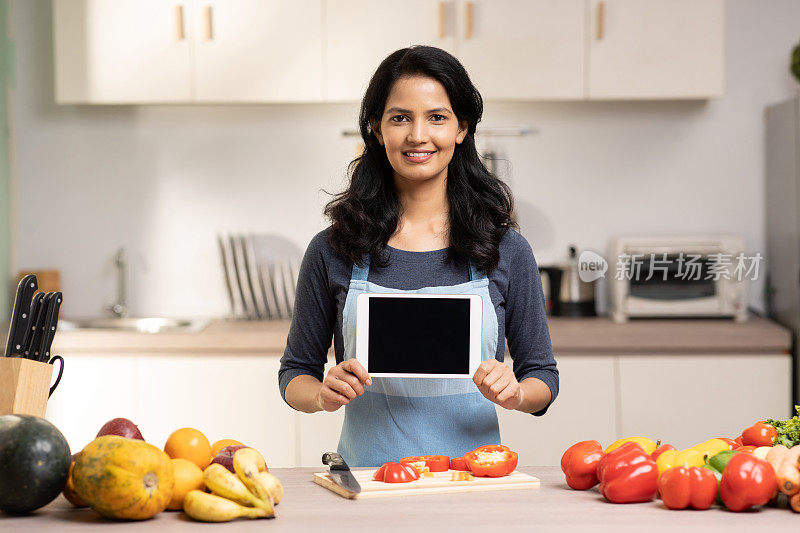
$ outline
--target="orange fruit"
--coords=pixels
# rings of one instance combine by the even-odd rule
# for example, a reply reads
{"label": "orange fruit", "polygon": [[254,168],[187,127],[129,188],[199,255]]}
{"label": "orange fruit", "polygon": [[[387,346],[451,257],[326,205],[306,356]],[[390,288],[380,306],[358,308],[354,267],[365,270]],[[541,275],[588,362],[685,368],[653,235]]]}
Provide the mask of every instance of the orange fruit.
{"label": "orange fruit", "polygon": [[201,468],[205,468],[213,458],[210,443],[203,433],[193,428],[183,428],[175,431],[168,437],[164,450],[172,459],[179,458],[189,460]]}
{"label": "orange fruit", "polygon": [[223,439],[219,440],[212,444],[211,448],[211,452],[212,458],[216,456],[222,449],[228,446],[237,445],[241,446],[244,444],[236,440],[230,439]]}
{"label": "orange fruit", "polygon": [[173,467],[174,483],[172,498],[166,508],[174,511],[183,509],[183,500],[190,490],[204,490],[203,471],[194,462],[180,458],[170,459]]}

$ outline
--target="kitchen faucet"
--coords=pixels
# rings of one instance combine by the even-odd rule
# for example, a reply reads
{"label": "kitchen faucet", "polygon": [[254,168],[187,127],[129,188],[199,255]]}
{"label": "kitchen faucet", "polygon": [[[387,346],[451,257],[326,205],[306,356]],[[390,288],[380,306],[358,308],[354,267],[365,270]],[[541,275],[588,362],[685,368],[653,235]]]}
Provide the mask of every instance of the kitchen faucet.
{"label": "kitchen faucet", "polygon": [[115,256],[115,265],[117,270],[118,282],[118,289],[117,302],[106,306],[106,309],[115,315],[120,318],[124,318],[128,316],[127,287],[126,283],[128,266],[127,263],[127,254],[125,248],[121,246],[118,250]]}

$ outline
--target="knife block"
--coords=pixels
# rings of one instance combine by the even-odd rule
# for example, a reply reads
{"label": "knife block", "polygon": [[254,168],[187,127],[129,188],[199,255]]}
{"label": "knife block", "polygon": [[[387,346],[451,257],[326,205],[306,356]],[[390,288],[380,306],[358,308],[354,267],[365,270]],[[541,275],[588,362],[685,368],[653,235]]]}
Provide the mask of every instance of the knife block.
{"label": "knife block", "polygon": [[0,415],[13,414],[26,414],[44,418],[47,405],[53,369],[53,365],[19,357],[0,357]]}

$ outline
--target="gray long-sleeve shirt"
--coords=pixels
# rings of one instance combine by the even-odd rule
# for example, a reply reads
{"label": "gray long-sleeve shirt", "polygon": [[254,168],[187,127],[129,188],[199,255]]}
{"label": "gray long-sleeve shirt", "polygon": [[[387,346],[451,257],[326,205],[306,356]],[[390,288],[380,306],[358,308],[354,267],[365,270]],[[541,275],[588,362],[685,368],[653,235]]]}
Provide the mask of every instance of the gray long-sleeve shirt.
{"label": "gray long-sleeve shirt", "polygon": [[[498,267],[489,275],[489,292],[498,320],[498,343],[496,359],[503,362],[505,353],[505,337],[513,363],[513,369],[518,382],[533,376],[547,384],[551,392],[551,402],[533,415],[543,415],[555,399],[559,389],[559,378],[548,329],[540,277],[532,249],[526,239],[513,229],[509,229],[499,244],[500,259]],[[317,234],[308,245],[300,269],[293,316],[278,376],[281,395],[285,398],[285,390],[290,381],[301,374],[311,375],[321,381],[332,337],[337,364],[343,360],[342,313],[352,272],[352,263],[333,250],[328,238],[329,228]],[[447,260],[447,249],[421,252],[412,252],[386,247],[390,262],[386,268],[370,267],[368,281],[386,287],[404,290],[414,290],[427,286],[455,285],[469,280],[469,265]]]}

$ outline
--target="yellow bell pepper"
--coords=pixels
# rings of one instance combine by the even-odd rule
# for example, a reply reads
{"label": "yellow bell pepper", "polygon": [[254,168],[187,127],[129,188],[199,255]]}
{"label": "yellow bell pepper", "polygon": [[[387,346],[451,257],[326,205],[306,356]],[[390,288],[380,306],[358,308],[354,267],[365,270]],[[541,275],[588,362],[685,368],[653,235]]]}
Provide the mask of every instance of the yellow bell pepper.
{"label": "yellow bell pepper", "polygon": [[641,437],[630,437],[617,440],[605,449],[605,453],[609,453],[628,442],[635,442],[641,445],[646,454],[650,455],[656,450],[656,443],[649,438]]}
{"label": "yellow bell pepper", "polygon": [[723,451],[727,451],[730,449],[728,443],[718,438],[713,438],[691,447],[690,449],[698,451],[702,455],[707,455],[711,457]]}
{"label": "yellow bell pepper", "polygon": [[704,455],[698,451],[690,448],[685,450],[668,450],[663,452],[656,461],[659,477],[665,471],[671,468],[687,465],[690,467],[698,467],[704,465]]}

